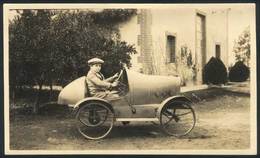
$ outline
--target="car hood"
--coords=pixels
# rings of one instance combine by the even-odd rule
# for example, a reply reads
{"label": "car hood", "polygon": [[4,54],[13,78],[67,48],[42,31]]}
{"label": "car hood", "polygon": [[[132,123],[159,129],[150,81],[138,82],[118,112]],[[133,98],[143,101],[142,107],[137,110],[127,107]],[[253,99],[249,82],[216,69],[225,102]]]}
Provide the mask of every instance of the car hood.
{"label": "car hood", "polygon": [[139,73],[134,71],[128,70],[126,70],[128,78],[129,92],[129,100],[132,105],[147,104],[161,103],[162,101],[171,96],[173,96],[179,93],[180,93],[180,87],[181,81],[180,77],[170,76],[149,75]]}

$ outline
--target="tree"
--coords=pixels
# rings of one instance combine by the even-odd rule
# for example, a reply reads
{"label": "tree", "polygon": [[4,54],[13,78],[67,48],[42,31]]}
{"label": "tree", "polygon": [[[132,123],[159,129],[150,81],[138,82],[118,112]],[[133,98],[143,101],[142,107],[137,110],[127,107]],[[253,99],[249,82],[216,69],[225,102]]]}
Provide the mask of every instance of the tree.
{"label": "tree", "polygon": [[37,113],[38,109],[39,102],[41,94],[41,90],[43,85],[47,80],[51,69],[51,64],[46,64],[50,62],[50,57],[51,49],[50,44],[52,43],[50,34],[51,24],[51,13],[47,10],[23,10],[20,16],[17,16],[10,25],[10,37],[9,41],[10,51],[10,78],[12,86],[13,87],[25,85],[33,86],[34,84],[39,86],[38,96],[36,100],[34,108],[34,112]]}
{"label": "tree", "polygon": [[234,54],[235,52],[236,61],[240,61],[244,62],[247,66],[249,66],[250,60],[250,28],[249,26],[241,33],[243,34],[240,34],[237,41],[235,41],[234,47],[233,49]]}
{"label": "tree", "polygon": [[62,77],[59,81],[60,84],[65,85],[72,80],[80,76],[85,75],[88,70],[86,62],[89,59],[95,57],[99,57],[105,60],[104,69],[102,70],[105,76],[108,76],[122,68],[122,64],[126,64],[127,66],[131,66],[130,61],[130,55],[133,53],[137,53],[133,45],[130,45],[123,41],[121,41],[117,24],[124,20],[121,19],[115,20],[115,15],[119,14],[118,12],[125,14],[128,13],[128,10],[125,10],[126,13],[122,11],[114,10],[104,10],[103,12],[83,11],[66,11],[62,12],[56,16],[53,20],[53,29],[55,33],[55,39],[54,54],[57,55],[56,59],[60,59],[56,63],[55,69],[55,73]]}
{"label": "tree", "polygon": [[10,77],[11,89],[16,89],[17,87],[39,85],[38,96],[35,103],[34,112],[37,113],[43,85],[50,85],[57,84],[64,85],[76,78],[83,75],[88,71],[86,61],[93,57],[100,57],[106,61],[103,71],[106,76],[118,71],[124,63],[129,67],[131,66],[130,59],[130,55],[136,52],[135,47],[126,43],[125,41],[121,41],[118,26],[118,24],[127,20],[136,13],[136,10],[129,9],[123,9],[115,10],[111,9],[100,12],[95,12],[88,10],[83,11],[75,10],[21,10],[18,16],[12,21],[10,21],[10,36],[9,40],[10,52]]}

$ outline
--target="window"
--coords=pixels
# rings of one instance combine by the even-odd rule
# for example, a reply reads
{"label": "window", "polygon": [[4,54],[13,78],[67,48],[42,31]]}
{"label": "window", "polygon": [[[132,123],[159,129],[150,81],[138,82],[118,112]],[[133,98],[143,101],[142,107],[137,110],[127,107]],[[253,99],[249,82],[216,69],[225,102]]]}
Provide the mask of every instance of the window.
{"label": "window", "polygon": [[167,35],[167,50],[166,48],[169,59],[170,64],[171,63],[174,63],[176,60],[176,37],[172,35]]}
{"label": "window", "polygon": [[216,58],[220,59],[221,53],[221,48],[219,44],[216,44],[215,47],[215,52]]}

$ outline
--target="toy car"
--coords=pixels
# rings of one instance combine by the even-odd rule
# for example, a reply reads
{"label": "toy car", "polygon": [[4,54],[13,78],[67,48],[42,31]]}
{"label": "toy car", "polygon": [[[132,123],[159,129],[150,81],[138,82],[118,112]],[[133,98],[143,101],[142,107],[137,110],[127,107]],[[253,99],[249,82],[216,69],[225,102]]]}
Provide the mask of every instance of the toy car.
{"label": "toy car", "polygon": [[127,122],[136,121],[149,121],[158,124],[165,133],[174,136],[182,136],[187,134],[194,128],[196,120],[194,109],[192,107],[192,102],[184,96],[179,94],[180,92],[180,78],[175,76],[167,76],[147,75],[132,71],[125,68],[121,70],[117,80],[120,83],[117,90],[121,93],[120,98],[110,101],[103,99],[89,96],[85,75],[73,81],[63,88],[58,97],[58,104],[67,105],[74,108],[76,112],[76,118],[78,131],[86,138],[91,139],[100,139],[106,137],[111,131],[115,121]]}

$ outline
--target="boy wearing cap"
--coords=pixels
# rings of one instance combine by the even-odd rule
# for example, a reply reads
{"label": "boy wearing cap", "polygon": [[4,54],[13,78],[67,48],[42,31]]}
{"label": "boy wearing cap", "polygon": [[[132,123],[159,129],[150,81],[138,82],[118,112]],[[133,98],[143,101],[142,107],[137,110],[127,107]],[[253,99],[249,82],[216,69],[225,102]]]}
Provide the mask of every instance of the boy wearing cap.
{"label": "boy wearing cap", "polygon": [[115,75],[111,77],[106,79],[104,78],[103,74],[100,73],[101,67],[101,66],[104,62],[104,61],[98,58],[93,58],[89,60],[88,59],[88,64],[90,67],[90,69],[87,75],[86,79],[88,87],[89,92],[92,97],[104,98],[108,100],[113,100],[119,98],[119,96],[116,91],[111,91],[109,90],[113,87],[116,87],[118,84],[118,82],[114,82],[114,81],[118,76],[118,74],[115,74]]}

